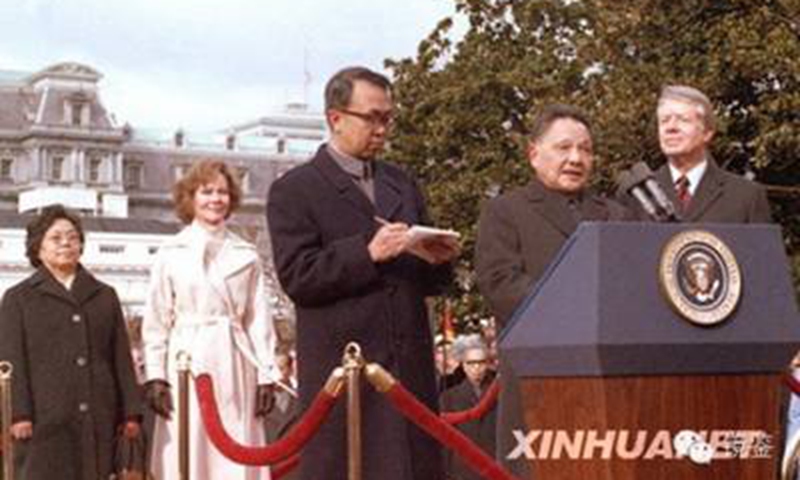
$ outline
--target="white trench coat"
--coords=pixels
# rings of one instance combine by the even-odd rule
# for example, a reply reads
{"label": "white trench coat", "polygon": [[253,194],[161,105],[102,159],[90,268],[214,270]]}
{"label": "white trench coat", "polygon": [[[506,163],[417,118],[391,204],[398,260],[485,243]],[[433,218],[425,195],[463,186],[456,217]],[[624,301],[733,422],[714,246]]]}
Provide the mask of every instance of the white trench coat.
{"label": "white trench coat", "polygon": [[[256,384],[274,382],[278,377],[274,364],[274,333],[272,317],[266,297],[263,273],[255,247],[227,230],[212,235],[197,224],[191,224],[162,245],[152,271],[147,305],[143,323],[145,374],[147,380],[163,379],[172,386],[173,405],[177,408],[178,388],[176,362],[178,352],[185,351],[190,355],[193,374],[209,373],[214,381],[216,397],[223,423],[228,431],[238,442],[249,445],[264,445],[263,423],[254,416]],[[192,480],[266,480],[270,478],[268,467],[242,467],[221,455],[206,437],[193,385],[190,394],[190,472]],[[152,442],[152,473],[159,480],[178,479],[178,431],[177,414],[168,421],[157,415]]]}

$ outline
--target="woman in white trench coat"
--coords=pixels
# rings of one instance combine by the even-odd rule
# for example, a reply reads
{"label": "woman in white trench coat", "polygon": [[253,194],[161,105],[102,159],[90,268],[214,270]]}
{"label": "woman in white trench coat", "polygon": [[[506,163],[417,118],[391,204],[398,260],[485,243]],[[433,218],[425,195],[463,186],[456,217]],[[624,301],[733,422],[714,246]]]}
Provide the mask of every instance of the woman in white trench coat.
{"label": "woman in white trench coat", "polygon": [[[151,466],[155,478],[162,480],[178,479],[178,423],[172,407],[177,404],[177,383],[176,356],[183,350],[190,355],[193,374],[209,373],[214,380],[217,402],[225,427],[237,441],[250,445],[262,445],[264,441],[263,423],[260,418],[271,408],[274,382],[278,375],[274,365],[274,335],[272,319],[265,295],[263,274],[255,247],[226,229],[225,221],[240,202],[241,192],[227,166],[221,162],[206,161],[197,164],[175,185],[174,192],[177,214],[188,226],[161,246],[152,272],[148,302],[142,328],[146,380],[145,389],[147,401],[157,413],[154,435]],[[270,478],[268,468],[243,467],[222,456],[210,442],[201,421],[196,396],[193,390],[190,394],[190,473],[192,480],[262,480]]]}

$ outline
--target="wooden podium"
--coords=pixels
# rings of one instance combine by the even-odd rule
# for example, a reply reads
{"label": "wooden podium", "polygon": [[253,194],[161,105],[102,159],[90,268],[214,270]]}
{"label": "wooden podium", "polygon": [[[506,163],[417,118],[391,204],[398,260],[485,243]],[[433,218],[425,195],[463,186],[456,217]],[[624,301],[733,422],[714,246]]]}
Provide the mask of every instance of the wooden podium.
{"label": "wooden podium", "polygon": [[[519,383],[525,430],[517,433],[520,446],[504,455],[521,455],[528,459],[534,480],[573,479],[643,480],[666,479],[777,480],[783,445],[783,422],[787,392],[782,379],[790,360],[800,344],[800,320],[778,226],[671,224],[586,224],[582,224],[502,333],[499,352]],[[734,311],[715,326],[698,326],[678,313],[659,274],[665,249],[678,234],[691,231],[711,234],[730,249],[738,265],[742,289]],[[687,251],[699,246],[690,243]]]}

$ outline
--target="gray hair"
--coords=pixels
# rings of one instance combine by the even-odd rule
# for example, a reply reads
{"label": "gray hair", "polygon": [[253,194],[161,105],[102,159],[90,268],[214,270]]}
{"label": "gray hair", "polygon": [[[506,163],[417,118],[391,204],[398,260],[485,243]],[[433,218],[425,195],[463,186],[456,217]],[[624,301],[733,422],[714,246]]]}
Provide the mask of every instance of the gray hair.
{"label": "gray hair", "polygon": [[463,361],[466,352],[472,350],[483,350],[488,356],[488,347],[480,334],[471,334],[458,337],[455,341],[453,347],[453,356],[459,361]]}
{"label": "gray hair", "polygon": [[715,131],[716,127],[716,117],[713,106],[709,98],[702,92],[694,87],[683,85],[666,85],[661,92],[658,101],[659,106],[664,100],[675,100],[693,104],[697,106],[700,112],[707,130],[711,131]]}

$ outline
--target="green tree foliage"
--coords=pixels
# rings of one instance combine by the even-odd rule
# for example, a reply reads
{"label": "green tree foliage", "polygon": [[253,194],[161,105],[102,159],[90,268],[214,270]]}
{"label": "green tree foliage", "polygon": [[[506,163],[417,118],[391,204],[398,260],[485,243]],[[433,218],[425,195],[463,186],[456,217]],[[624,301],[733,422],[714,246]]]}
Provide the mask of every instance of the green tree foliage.
{"label": "green tree foliage", "polygon": [[550,102],[566,102],[586,109],[594,121],[598,188],[610,190],[615,173],[640,159],[655,167],[664,161],[658,148],[654,116],[657,96],[663,84],[686,83],[707,92],[717,108],[719,127],[712,152],[723,167],[770,185],[770,195],[776,217],[783,224],[790,254],[800,252],[800,219],[798,215],[800,170],[800,0],[626,0],[455,0],[458,19],[468,23],[466,33],[456,41],[452,38],[453,18],[445,18],[419,45],[416,57],[386,61],[394,76],[398,117],[389,155],[396,161],[407,164],[424,182],[435,223],[457,229],[465,235],[465,250],[459,266],[459,291],[454,294],[459,319],[471,320],[487,314],[474,284],[473,261],[476,224],[482,201],[506,188],[526,183],[532,174],[525,157],[525,127],[531,112]]}

